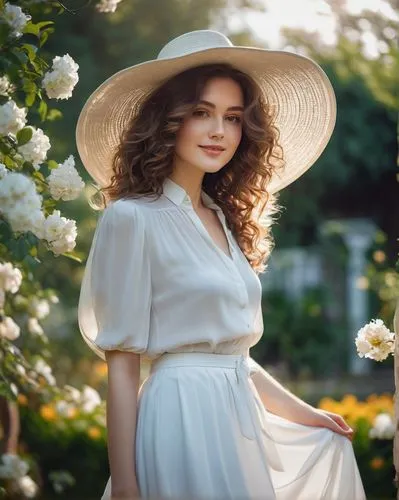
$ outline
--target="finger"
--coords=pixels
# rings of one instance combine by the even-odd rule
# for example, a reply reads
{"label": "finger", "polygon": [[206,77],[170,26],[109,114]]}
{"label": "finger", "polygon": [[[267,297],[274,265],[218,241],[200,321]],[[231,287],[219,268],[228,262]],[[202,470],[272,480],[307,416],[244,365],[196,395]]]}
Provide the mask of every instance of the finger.
{"label": "finger", "polygon": [[330,424],[329,428],[333,431],[346,437],[348,437],[352,436],[353,432],[350,428],[350,430],[344,429],[339,425],[335,421],[334,419],[330,418]]}
{"label": "finger", "polygon": [[332,413],[329,412],[330,417],[341,427],[346,430],[349,431],[353,432],[353,430],[346,422],[341,415]]}

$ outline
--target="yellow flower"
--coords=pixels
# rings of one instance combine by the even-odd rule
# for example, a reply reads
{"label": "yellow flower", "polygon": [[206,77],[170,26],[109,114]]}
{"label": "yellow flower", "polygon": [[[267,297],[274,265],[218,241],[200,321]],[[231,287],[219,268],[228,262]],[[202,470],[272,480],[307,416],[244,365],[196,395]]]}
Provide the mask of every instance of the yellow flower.
{"label": "yellow flower", "polygon": [[106,362],[99,361],[94,363],[94,371],[97,376],[101,378],[107,376],[108,369],[107,364]]}
{"label": "yellow flower", "polygon": [[50,405],[49,404],[41,406],[40,411],[40,415],[41,415],[43,419],[50,421],[56,420],[57,415],[55,409]]}
{"label": "yellow flower", "polygon": [[375,470],[379,470],[380,469],[384,466],[385,462],[383,458],[379,457],[374,457],[370,462],[370,467]]}
{"label": "yellow flower", "polygon": [[386,260],[386,256],[384,252],[380,250],[378,250],[373,253],[373,258],[377,263],[381,263],[385,261]]}
{"label": "yellow flower", "polygon": [[17,399],[18,403],[22,406],[26,406],[28,404],[28,400],[26,396],[23,394],[18,394]]}
{"label": "yellow flower", "polygon": [[76,417],[78,413],[77,409],[75,407],[71,407],[67,409],[67,413],[66,416],[68,419],[72,419]]}
{"label": "yellow flower", "polygon": [[101,431],[98,427],[94,426],[90,426],[87,431],[87,434],[93,439],[97,439],[101,437]]}

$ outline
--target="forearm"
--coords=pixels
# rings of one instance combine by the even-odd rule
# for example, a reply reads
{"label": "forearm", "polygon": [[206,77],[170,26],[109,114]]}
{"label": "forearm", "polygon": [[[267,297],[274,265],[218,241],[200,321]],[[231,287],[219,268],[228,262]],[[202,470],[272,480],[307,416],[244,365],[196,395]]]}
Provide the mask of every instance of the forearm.
{"label": "forearm", "polygon": [[254,360],[250,358],[251,372],[251,378],[254,383],[262,402],[266,409],[272,413],[294,422],[304,424],[308,424],[314,412],[314,408],[310,405],[299,398],[286,389]]}
{"label": "forearm", "polygon": [[137,415],[137,400],[140,377],[140,359],[138,354],[119,352],[107,353],[108,373],[107,416],[108,446],[108,453],[111,476],[112,490],[113,497],[130,498],[138,491],[135,472],[136,468],[135,457],[136,423]]}

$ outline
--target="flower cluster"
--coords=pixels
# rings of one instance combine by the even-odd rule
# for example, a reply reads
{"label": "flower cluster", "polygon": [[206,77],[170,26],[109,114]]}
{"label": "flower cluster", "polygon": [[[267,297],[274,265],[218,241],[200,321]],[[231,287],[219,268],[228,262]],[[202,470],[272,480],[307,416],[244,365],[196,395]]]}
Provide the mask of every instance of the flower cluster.
{"label": "flower cluster", "polygon": [[[322,398],[319,402],[318,407],[325,410],[339,414],[344,417],[350,426],[355,429],[360,420],[366,422],[371,429],[376,423],[377,416],[381,414],[386,414],[393,417],[394,409],[393,397],[389,394],[383,394],[379,396],[375,394],[371,394],[365,401],[360,401],[352,394],[346,394],[340,402],[329,397]],[[377,421],[377,426],[379,429],[381,425]]]}
{"label": "flower cluster", "polygon": [[29,470],[29,464],[18,456],[18,455],[8,453],[1,455],[0,474],[0,479],[13,480],[12,490],[17,491],[23,494],[25,498],[34,498],[38,491],[38,486],[27,474]]}
{"label": "flower cluster", "polygon": [[6,135],[10,134],[14,135],[25,126],[26,122],[27,108],[19,108],[15,102],[11,99],[4,104],[0,106],[0,135]]}
{"label": "flower cluster", "polygon": [[52,69],[45,74],[42,83],[43,87],[44,87],[49,98],[62,99],[67,99],[72,96],[72,92],[79,79],[78,74],[79,66],[68,53],[62,57],[56,56],[53,60]]}
{"label": "flower cluster", "polygon": [[20,232],[31,231],[36,235],[36,229],[43,217],[41,209],[42,201],[42,197],[37,193],[34,181],[21,173],[11,172],[2,176],[2,181],[0,184],[0,213],[6,217],[14,232]]}
{"label": "flower cluster", "polygon": [[104,13],[112,13],[116,11],[117,7],[121,0],[101,0],[96,4],[96,8],[99,12]]}
{"label": "flower cluster", "polygon": [[22,32],[25,27],[27,23],[31,18],[31,16],[25,14],[20,7],[12,4],[6,3],[3,10],[2,15],[5,21],[10,27],[12,31],[12,37],[18,38],[22,36]]}
{"label": "flower cluster", "polygon": [[[74,387],[65,384],[63,397],[42,405],[39,409],[39,413],[44,421],[51,422],[61,431],[69,429],[80,432],[86,432],[91,439],[105,439],[105,422],[104,404],[98,392],[92,387],[85,385],[81,391]],[[25,404],[23,399],[19,398],[20,404]]]}
{"label": "flower cluster", "polygon": [[[8,262],[6,263],[0,263],[0,312],[4,306],[6,291],[14,294],[19,290],[22,280],[22,273],[18,268],[14,267]],[[5,338],[12,341],[19,337],[20,333],[20,328],[11,317],[2,315],[0,322],[0,338]]]}
{"label": "flower cluster", "polygon": [[50,366],[41,358],[39,358],[36,362],[34,366],[34,371],[42,377],[43,377],[44,381],[48,384],[52,386],[56,385],[56,380],[52,372],[52,370]]}
{"label": "flower cluster", "polygon": [[58,168],[52,170],[48,178],[47,178],[51,195],[56,200],[61,199],[65,201],[75,200],[84,187],[85,185],[82,179],[76,169],[73,155],[70,155],[63,164],[59,164]]}
{"label": "flower cluster", "polygon": [[369,437],[372,439],[393,439],[395,432],[395,428],[392,416],[388,413],[383,412],[377,415],[374,420],[373,426],[369,431]]}
{"label": "flower cluster", "polygon": [[25,144],[18,147],[18,151],[23,157],[25,161],[31,162],[36,171],[38,170],[41,163],[46,159],[48,150],[52,147],[51,146],[49,138],[44,134],[43,130],[39,128],[37,129],[33,127],[26,127],[32,129],[32,136],[30,140]]}
{"label": "flower cluster", "polygon": [[372,320],[372,321],[359,330],[355,341],[359,357],[364,357],[379,361],[385,360],[390,354],[393,354],[395,346],[395,334],[386,327],[381,319]]}
{"label": "flower cluster", "polygon": [[[59,210],[54,210],[53,213],[46,218],[42,211],[42,197],[37,193],[35,184],[33,180],[23,174],[12,172],[9,173],[3,164],[1,172],[2,180],[0,187],[0,213],[6,217],[14,232],[22,232],[31,231],[37,238],[46,240],[54,254],[57,255],[70,251],[75,247],[77,233],[76,222],[61,216]],[[76,179],[73,179],[74,184],[70,191],[76,192]]]}
{"label": "flower cluster", "polygon": [[4,75],[0,77],[0,96],[2,96],[6,97],[10,94],[15,91],[15,88],[11,83],[7,75]]}

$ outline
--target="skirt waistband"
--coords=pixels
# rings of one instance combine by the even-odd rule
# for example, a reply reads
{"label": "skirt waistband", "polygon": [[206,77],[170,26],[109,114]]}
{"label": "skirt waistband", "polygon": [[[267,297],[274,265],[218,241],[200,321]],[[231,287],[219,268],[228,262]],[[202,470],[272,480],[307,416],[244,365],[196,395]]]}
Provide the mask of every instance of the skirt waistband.
{"label": "skirt waistband", "polygon": [[151,373],[154,373],[161,368],[190,366],[203,367],[217,367],[231,369],[235,369],[238,384],[242,378],[247,378],[251,373],[248,355],[240,354],[220,354],[212,353],[190,352],[179,352],[177,353],[165,353],[159,358],[154,361],[151,367]]}

